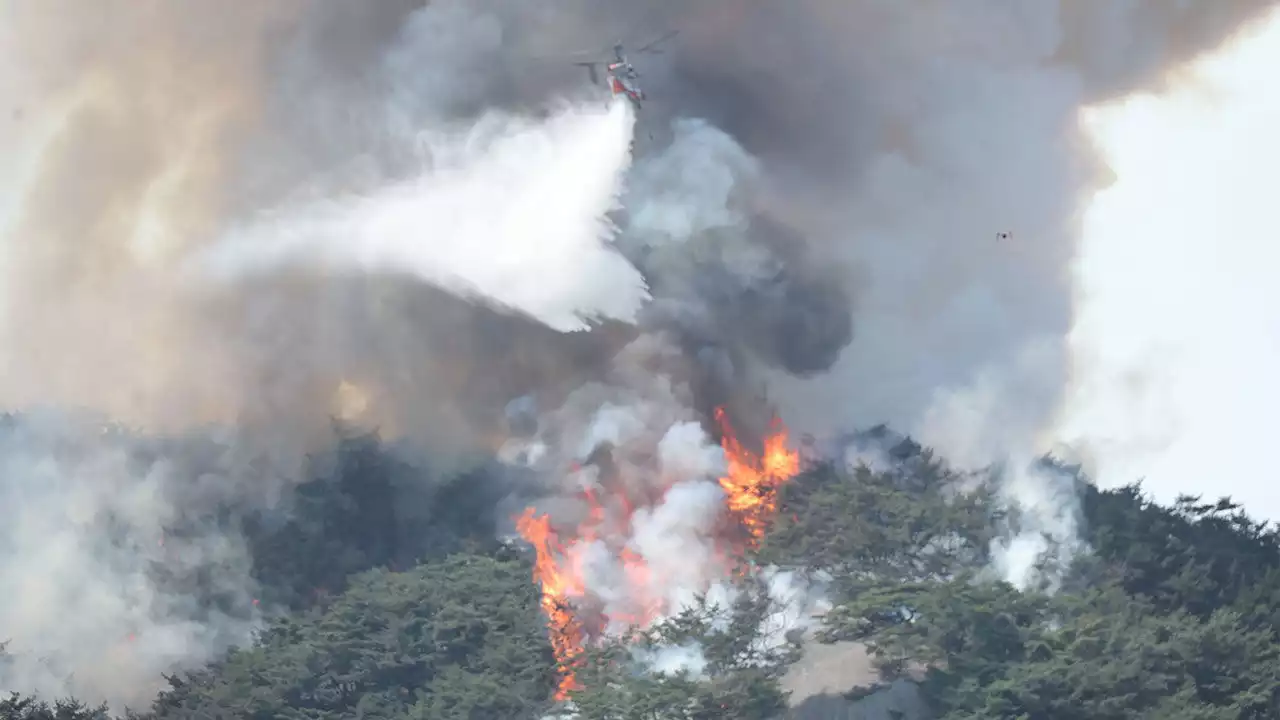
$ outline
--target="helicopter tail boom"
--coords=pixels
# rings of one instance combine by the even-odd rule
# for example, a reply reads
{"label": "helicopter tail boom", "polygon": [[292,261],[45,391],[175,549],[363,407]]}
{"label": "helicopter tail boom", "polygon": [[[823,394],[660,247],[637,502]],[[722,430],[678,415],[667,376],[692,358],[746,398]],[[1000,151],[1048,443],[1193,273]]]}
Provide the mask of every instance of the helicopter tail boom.
{"label": "helicopter tail boom", "polygon": [[573,64],[585,67],[593,84],[599,84],[600,81],[597,66],[600,64],[597,62],[578,62]]}

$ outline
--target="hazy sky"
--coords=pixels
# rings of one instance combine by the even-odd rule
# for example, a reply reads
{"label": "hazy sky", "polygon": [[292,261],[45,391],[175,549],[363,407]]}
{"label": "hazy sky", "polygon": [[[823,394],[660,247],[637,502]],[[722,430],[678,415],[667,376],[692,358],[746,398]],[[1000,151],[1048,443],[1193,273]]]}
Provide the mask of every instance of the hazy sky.
{"label": "hazy sky", "polygon": [[1084,439],[1100,483],[1107,487],[1145,477],[1144,486],[1161,501],[1181,493],[1234,496],[1256,516],[1280,521],[1280,489],[1270,452],[1277,432],[1276,409],[1280,407],[1280,179],[1280,87],[1273,74],[1280,65],[1280,12],[1181,74],[1166,93],[1136,97],[1085,113],[1083,118],[1116,175],[1116,183],[1097,197],[1086,216],[1079,268],[1080,312],[1073,340],[1076,356],[1075,389],[1061,432],[1062,439]]}

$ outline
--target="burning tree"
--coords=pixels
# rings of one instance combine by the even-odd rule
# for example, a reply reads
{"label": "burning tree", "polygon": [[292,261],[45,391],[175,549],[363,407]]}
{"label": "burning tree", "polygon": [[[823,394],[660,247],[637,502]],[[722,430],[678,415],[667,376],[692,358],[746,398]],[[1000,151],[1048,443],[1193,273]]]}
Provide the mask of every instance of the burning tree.
{"label": "burning tree", "polygon": [[763,441],[760,455],[748,451],[735,435],[722,410],[715,412],[722,433],[716,477],[697,477],[707,456],[697,454],[702,430],[691,424],[673,425],[658,444],[658,487],[629,485],[624,477],[609,478],[597,465],[578,497],[587,511],[573,524],[558,524],[529,507],[517,520],[517,530],[536,552],[534,580],[539,584],[561,678],[556,698],[564,699],[580,686],[575,672],[586,644],[631,628],[650,628],[656,620],[684,607],[714,584],[745,573],[745,553],[757,546],[775,508],[778,489],[799,471],[799,454],[789,448],[787,430],[777,422]]}

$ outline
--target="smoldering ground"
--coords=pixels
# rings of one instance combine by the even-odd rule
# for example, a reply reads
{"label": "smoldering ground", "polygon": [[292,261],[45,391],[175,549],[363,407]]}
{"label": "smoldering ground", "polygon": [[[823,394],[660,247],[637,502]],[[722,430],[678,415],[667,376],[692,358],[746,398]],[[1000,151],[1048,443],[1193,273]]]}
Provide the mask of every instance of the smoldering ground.
{"label": "smoldering ground", "polygon": [[[1157,82],[1177,63],[1216,44],[1271,3],[1052,2],[874,3],[723,1],[642,4],[608,0],[354,3],[308,0],[255,4],[20,0],[7,4],[0,27],[0,99],[19,112],[0,114],[0,226],[3,230],[0,398],[10,408],[50,405],[87,408],[148,431],[230,426],[253,448],[278,458],[279,472],[247,476],[225,487],[265,502],[297,479],[299,459],[337,411],[433,448],[496,448],[506,401],[533,391],[551,408],[585,380],[605,375],[609,358],[641,330],[624,324],[568,336],[398,276],[350,276],[291,270],[228,286],[191,285],[175,272],[182,263],[261,211],[304,199],[368,193],[422,171],[422,156],[411,151],[421,130],[466,126],[492,110],[546,117],[557,102],[595,99],[565,55],[681,31],[661,55],[633,56],[652,97],[642,114],[616,245],[652,288],[639,328],[661,327],[731,395],[763,378],[791,424],[815,432],[888,420],[971,462],[1034,452],[1068,380],[1062,340],[1071,323],[1073,230],[1080,202],[1101,180],[1074,122],[1078,106]],[[102,477],[146,477],[125,465],[82,474],[31,456],[24,457],[60,478],[67,497],[101,498]],[[132,675],[82,680],[81,696],[137,700],[155,689],[152,664]],[[198,627],[161,657],[169,667],[203,662],[217,645]],[[97,608],[102,620],[159,621],[114,589]],[[122,570],[89,552],[80,535],[47,539],[107,577]],[[3,574],[18,592],[40,574],[27,550],[13,552]],[[79,648],[58,633],[24,637],[37,652],[75,658]],[[184,512],[182,497],[142,494],[159,514]],[[53,601],[36,608],[52,619],[75,609]],[[234,536],[217,547],[239,554]]]}

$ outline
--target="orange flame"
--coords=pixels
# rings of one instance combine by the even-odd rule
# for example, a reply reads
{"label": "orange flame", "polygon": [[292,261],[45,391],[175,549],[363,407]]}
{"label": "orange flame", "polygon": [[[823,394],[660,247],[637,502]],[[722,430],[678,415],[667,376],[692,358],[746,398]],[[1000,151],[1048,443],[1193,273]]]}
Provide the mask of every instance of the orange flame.
{"label": "orange flame", "polygon": [[540,584],[542,596],[540,604],[547,616],[552,647],[561,679],[557,691],[556,700],[563,700],[576,685],[572,669],[577,656],[581,653],[583,634],[580,626],[573,614],[569,602],[571,595],[581,595],[581,583],[568,568],[562,568],[557,561],[557,555],[563,558],[565,549],[557,539],[547,515],[536,516],[532,508],[527,508],[517,521],[516,526],[520,535],[534,547],[536,555],[534,580]]}
{"label": "orange flame", "polygon": [[[589,504],[587,518],[562,541],[546,515],[537,515],[531,507],[515,520],[517,531],[535,549],[536,557],[533,579],[541,588],[541,607],[547,616],[550,639],[560,678],[555,699],[563,700],[579,686],[574,673],[588,635],[575,613],[573,602],[586,596],[582,556],[575,549],[600,538],[606,519],[606,508],[592,490],[584,490],[581,497]],[[763,442],[763,454],[758,457],[746,450],[736,438],[722,409],[715,414],[722,431],[721,444],[726,456],[727,474],[717,481],[726,494],[728,515],[748,534],[748,547],[757,547],[776,508],[778,488],[799,472],[799,454],[789,449],[787,430],[777,422]],[[623,547],[616,550],[631,587],[643,597],[655,578],[643,557],[630,548]],[[605,621],[618,621],[644,626],[661,614],[665,608],[655,598],[641,597],[639,616],[605,617]],[[623,523],[629,524],[633,507],[629,499],[624,496],[617,498],[624,514]],[[741,551],[742,547],[717,547],[717,555],[728,558],[730,552]]]}
{"label": "orange flame", "polygon": [[744,448],[736,438],[722,409],[717,409],[715,416],[722,429],[722,442],[727,464],[727,474],[718,481],[726,494],[729,511],[742,525],[748,533],[750,546],[755,547],[762,538],[776,509],[778,492],[782,485],[798,473],[800,466],[799,452],[789,449],[787,431],[776,420],[772,432],[763,439],[763,454],[759,458]]}

